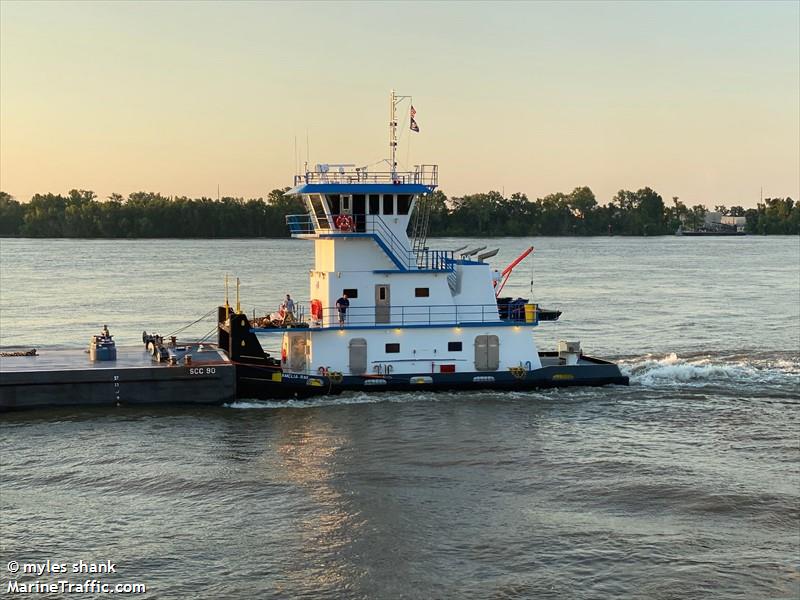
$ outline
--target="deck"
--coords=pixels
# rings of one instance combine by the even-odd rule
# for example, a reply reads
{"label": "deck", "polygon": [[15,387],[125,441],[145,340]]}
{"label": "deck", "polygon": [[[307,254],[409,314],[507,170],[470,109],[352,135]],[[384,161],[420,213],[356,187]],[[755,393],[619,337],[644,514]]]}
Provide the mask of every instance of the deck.
{"label": "deck", "polygon": [[[166,369],[173,368],[166,362],[154,362],[145,347],[117,347],[117,359],[113,361],[91,361],[88,352],[82,349],[67,349],[39,350],[37,356],[0,357],[0,370],[1,374],[25,372],[86,370],[111,370],[153,368]],[[226,356],[215,347],[206,345],[201,352],[194,346],[192,353],[192,364],[196,366],[211,364],[225,365],[230,363]]]}

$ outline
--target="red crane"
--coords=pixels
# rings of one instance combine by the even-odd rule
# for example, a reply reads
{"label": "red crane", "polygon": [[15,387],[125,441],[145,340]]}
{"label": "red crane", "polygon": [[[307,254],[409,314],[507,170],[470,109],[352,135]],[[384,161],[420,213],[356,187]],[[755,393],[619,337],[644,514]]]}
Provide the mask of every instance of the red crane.
{"label": "red crane", "polygon": [[498,282],[494,282],[496,288],[495,296],[498,297],[510,276],[514,268],[531,253],[533,252],[534,248],[532,245],[513,261],[501,272],[502,280],[498,286]]}

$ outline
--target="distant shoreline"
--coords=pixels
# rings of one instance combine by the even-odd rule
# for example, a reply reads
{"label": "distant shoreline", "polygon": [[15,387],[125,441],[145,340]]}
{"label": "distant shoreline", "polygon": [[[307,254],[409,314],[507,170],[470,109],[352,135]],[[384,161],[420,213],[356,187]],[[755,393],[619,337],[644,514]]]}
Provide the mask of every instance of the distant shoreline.
{"label": "distant shoreline", "polygon": [[[267,197],[258,199],[165,197],[158,193],[138,192],[124,198],[116,193],[102,201],[90,190],[72,190],[66,195],[38,194],[23,203],[0,191],[0,237],[18,237],[60,239],[271,239],[289,238],[286,216],[307,214],[303,200],[285,189],[272,190]],[[673,235],[679,229],[696,230],[703,226],[709,210],[705,205],[686,206],[675,196],[669,204],[655,191],[647,187],[635,191],[621,190],[606,204],[600,205],[590,187],[579,187],[567,194],[560,192],[532,200],[520,192],[507,197],[496,191],[449,198],[440,189],[421,197],[415,210],[425,210],[428,237],[584,237]],[[745,217],[747,234],[800,235],[800,203],[788,198],[767,198],[755,208],[715,206],[713,212],[725,217]]]}

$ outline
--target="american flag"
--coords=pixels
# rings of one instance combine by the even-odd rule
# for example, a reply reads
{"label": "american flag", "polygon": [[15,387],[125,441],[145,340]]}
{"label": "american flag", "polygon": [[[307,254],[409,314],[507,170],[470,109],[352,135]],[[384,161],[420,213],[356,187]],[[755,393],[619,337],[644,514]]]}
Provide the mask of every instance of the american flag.
{"label": "american flag", "polygon": [[410,129],[415,132],[419,132],[419,127],[416,122],[414,118],[416,114],[416,111],[412,104],[410,110]]}

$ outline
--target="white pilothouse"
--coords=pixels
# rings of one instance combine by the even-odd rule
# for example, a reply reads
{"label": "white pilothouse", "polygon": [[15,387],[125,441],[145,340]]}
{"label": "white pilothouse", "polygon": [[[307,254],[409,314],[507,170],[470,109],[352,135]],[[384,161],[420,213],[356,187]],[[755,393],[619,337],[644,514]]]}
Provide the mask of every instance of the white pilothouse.
{"label": "white pilothouse", "polygon": [[[533,334],[539,320],[536,305],[497,299],[503,283],[487,261],[497,252],[483,249],[435,250],[428,247],[429,195],[438,187],[437,165],[417,165],[410,171],[399,171],[395,160],[398,101],[405,98],[391,94],[389,170],[380,172],[345,164],[319,164],[295,178],[295,186],[287,193],[301,196],[307,213],[286,217],[292,237],[313,241],[315,258],[309,281],[309,304],[296,307],[285,326],[250,329],[264,347],[273,347],[276,334],[281,336],[280,376],[269,375],[270,382],[301,383],[329,390],[488,387],[518,388],[563,385],[628,383],[614,364],[582,356],[578,344],[562,343],[558,353],[539,353]],[[244,387],[259,396],[257,376],[250,370]]]}

